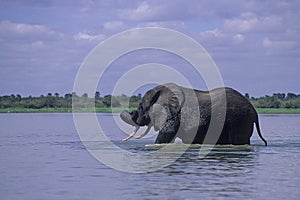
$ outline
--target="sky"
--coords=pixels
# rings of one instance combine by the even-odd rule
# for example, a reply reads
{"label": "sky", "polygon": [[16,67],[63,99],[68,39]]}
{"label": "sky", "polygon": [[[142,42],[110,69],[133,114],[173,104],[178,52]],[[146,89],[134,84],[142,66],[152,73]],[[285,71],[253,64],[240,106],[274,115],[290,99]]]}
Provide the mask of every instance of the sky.
{"label": "sky", "polygon": [[[93,48],[111,36],[129,29],[147,27],[160,27],[173,29],[189,36],[201,44],[211,56],[221,73],[225,85],[256,97],[277,92],[286,92],[300,93],[300,20],[300,0],[291,1],[231,0],[226,1],[216,0],[160,0],[144,1],[130,0],[126,1],[116,0],[83,1],[69,0],[29,0],[25,1],[3,0],[0,3],[0,95],[20,94],[24,96],[31,95],[35,96],[58,93],[62,95],[72,92],[75,78],[81,64]],[[144,63],[155,62],[173,66],[184,74],[186,78],[194,82],[193,86],[202,90],[206,89],[201,78],[193,76],[193,70],[183,61],[165,52],[146,50],[124,56],[113,63],[98,86],[101,95],[109,94],[117,79],[133,67]]]}

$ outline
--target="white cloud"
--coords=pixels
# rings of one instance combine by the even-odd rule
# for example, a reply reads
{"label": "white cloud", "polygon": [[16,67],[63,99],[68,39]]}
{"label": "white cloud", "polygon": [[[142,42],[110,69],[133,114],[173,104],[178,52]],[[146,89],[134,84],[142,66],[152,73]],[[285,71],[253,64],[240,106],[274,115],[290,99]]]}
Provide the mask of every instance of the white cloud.
{"label": "white cloud", "polygon": [[43,32],[47,31],[47,28],[45,26],[39,25],[35,25],[20,23],[13,23],[9,21],[1,21],[0,26],[2,30],[2,32],[5,31],[12,33],[25,34],[36,32]]}
{"label": "white cloud", "polygon": [[126,25],[121,21],[113,21],[109,22],[105,22],[103,25],[104,30],[107,31],[118,31],[122,30],[126,28]]}
{"label": "white cloud", "polygon": [[34,40],[39,39],[49,39],[54,38],[63,37],[63,34],[50,29],[46,26],[42,25],[31,24],[21,23],[14,23],[10,21],[1,21],[0,24],[0,37],[4,38],[15,39],[27,39],[25,40],[32,39]]}
{"label": "white cloud", "polygon": [[281,17],[277,16],[257,16],[256,14],[247,12],[248,13],[242,13],[240,17],[232,19],[226,19],[224,23],[224,29],[228,31],[235,32],[251,32],[249,31],[264,32],[278,30],[280,29],[282,25],[282,21]]}
{"label": "white cloud", "polygon": [[36,54],[36,52],[37,52],[41,53],[38,51],[42,50],[43,47],[45,47],[45,43],[42,41],[33,41],[35,42],[31,42],[16,44],[15,47],[15,51],[17,51],[22,54],[23,54],[23,56],[27,54],[28,55],[32,54]]}
{"label": "white cloud", "polygon": [[241,34],[237,34],[233,36],[234,41],[238,42],[239,43],[244,41],[245,40],[245,36]]}
{"label": "white cloud", "polygon": [[141,27],[158,27],[169,28],[177,30],[186,30],[186,26],[184,22],[182,21],[159,21],[155,22],[146,22],[140,23],[136,26]]}
{"label": "white cloud", "polygon": [[291,49],[297,45],[298,44],[293,41],[285,40],[278,41],[274,40],[270,40],[268,37],[264,38],[262,42],[262,46],[270,50],[269,51],[273,52],[281,50],[282,51],[286,50]]}
{"label": "white cloud", "polygon": [[215,30],[210,30],[204,31],[199,34],[201,36],[199,37],[205,39],[214,38],[223,38],[225,37],[224,33],[223,33],[218,29],[213,29]]}
{"label": "white cloud", "polygon": [[[64,42],[67,38],[63,33],[53,30],[47,26],[43,25],[24,23],[17,23],[6,20],[7,21],[0,21],[0,46],[2,47],[2,52],[0,55],[2,57],[13,55],[15,56],[15,60],[21,59],[30,60],[30,58],[35,56],[40,55],[46,52],[53,52],[57,51],[57,49],[53,50],[49,50],[55,46],[66,42]],[[48,53],[45,54],[48,56],[50,55]],[[38,60],[37,58],[33,60]]]}
{"label": "white cloud", "polygon": [[225,29],[234,31],[243,32],[249,31],[249,30],[253,28],[253,27],[258,21],[258,20],[254,14],[248,13],[247,14],[243,14],[242,18],[231,19],[229,20],[225,20],[225,24],[224,25]]}
{"label": "white cloud", "polygon": [[103,34],[93,35],[82,32],[77,33],[75,36],[74,34],[74,39],[77,40],[81,40],[96,41],[100,41],[105,39],[107,37]]}
{"label": "white cloud", "polygon": [[198,15],[202,15],[203,12],[206,13],[204,10],[202,13],[201,5],[199,5],[199,1],[190,1],[188,2],[180,0],[166,1],[160,1],[144,1],[139,3],[133,7],[121,9],[118,10],[118,16],[120,19],[132,21],[175,21],[192,18]]}
{"label": "white cloud", "polygon": [[31,43],[31,46],[35,48],[39,48],[44,46],[44,42],[40,41],[36,41],[36,42]]}
{"label": "white cloud", "polygon": [[119,15],[119,17],[124,19],[136,21],[150,20],[151,19],[157,15],[159,14],[160,10],[159,6],[151,6],[145,1],[141,2],[136,8],[132,9],[128,9],[120,10]]}
{"label": "white cloud", "polygon": [[211,30],[200,32],[198,36],[199,36],[200,41],[204,42],[205,44],[206,42],[209,43],[211,45],[217,46],[221,45],[226,46],[229,48],[231,48],[233,44],[234,45],[239,44],[245,41],[246,37],[242,34],[238,34],[226,32],[219,29],[214,29],[212,30]]}

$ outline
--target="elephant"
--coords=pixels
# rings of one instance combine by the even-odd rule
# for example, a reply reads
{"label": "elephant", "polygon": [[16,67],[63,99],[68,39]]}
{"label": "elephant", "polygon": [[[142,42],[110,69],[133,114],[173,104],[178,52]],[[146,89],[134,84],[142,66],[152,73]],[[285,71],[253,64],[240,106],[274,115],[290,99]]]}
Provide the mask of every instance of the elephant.
{"label": "elephant", "polygon": [[[213,125],[220,127],[218,137],[214,144],[225,145],[223,144],[239,145],[250,144],[250,138],[253,133],[253,127],[255,122],[257,133],[267,147],[267,142],[263,137],[260,130],[258,115],[252,104],[242,95],[237,91],[228,87],[217,88],[209,91],[204,91],[183,87],[173,83],[166,83],[168,84],[159,85],[150,90],[145,93],[137,109],[132,111],[125,110],[121,112],[120,117],[123,121],[130,125],[135,126],[135,130],[127,137],[122,140],[128,140],[134,136],[141,126],[148,126],[145,132],[141,135],[134,137],[138,139],[144,137],[150,130],[153,126],[155,131],[158,131],[158,135],[155,141],[156,144],[173,143],[177,137],[181,139],[183,143],[190,144],[203,144],[207,135],[212,118],[212,114],[217,117]],[[221,114],[222,108],[225,108],[223,122],[219,115],[219,111]]]}

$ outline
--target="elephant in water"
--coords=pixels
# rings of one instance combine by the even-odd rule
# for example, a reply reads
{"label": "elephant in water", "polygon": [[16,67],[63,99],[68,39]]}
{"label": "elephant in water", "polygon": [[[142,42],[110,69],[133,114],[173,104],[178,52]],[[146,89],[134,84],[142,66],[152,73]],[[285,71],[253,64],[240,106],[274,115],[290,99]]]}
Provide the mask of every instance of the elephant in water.
{"label": "elephant in water", "polygon": [[[152,127],[159,132],[155,142],[156,144],[169,143],[173,143],[176,137],[180,138],[183,143],[192,144],[203,144],[205,137],[207,134],[211,121],[220,127],[218,137],[214,144],[230,144],[237,145],[250,144],[250,138],[253,132],[253,124],[255,123],[258,135],[263,141],[266,146],[268,142],[262,137],[259,125],[258,114],[253,106],[243,95],[231,88],[220,88],[209,91],[201,91],[179,86],[170,82],[169,84],[160,85],[146,92],[141,101],[137,109],[131,112],[124,110],[120,115],[121,119],[128,124],[135,126],[135,130],[127,137],[122,140],[127,140],[133,137],[138,131],[140,126],[148,126],[147,130],[141,135],[134,138],[141,138],[147,134]],[[225,107],[223,121],[218,119],[219,109]],[[211,120],[213,112],[217,117],[217,121]]]}

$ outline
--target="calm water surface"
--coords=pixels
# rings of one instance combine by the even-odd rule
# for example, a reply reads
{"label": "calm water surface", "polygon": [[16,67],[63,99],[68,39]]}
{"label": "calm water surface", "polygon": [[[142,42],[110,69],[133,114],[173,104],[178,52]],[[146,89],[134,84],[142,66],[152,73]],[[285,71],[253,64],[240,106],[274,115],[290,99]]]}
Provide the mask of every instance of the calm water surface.
{"label": "calm water surface", "polygon": [[[74,126],[72,114],[0,114],[0,198],[9,200],[18,199],[52,199],[111,199],[172,199],[176,200],[185,199],[300,199],[300,115],[260,115],[260,122],[263,135],[268,140],[269,146],[265,147],[254,132],[251,146],[234,147],[230,146],[216,148],[204,159],[199,159],[199,146],[193,146],[176,161],[172,165],[151,173],[135,174],[120,172],[105,166],[91,156],[81,142]],[[155,136],[140,140],[131,140],[127,142],[120,142],[126,135],[118,128],[109,114],[99,114],[98,119],[108,137],[117,145],[126,150],[142,153],[155,150],[156,148],[146,145],[154,142]],[[105,148],[105,143],[99,143],[97,148]]]}

